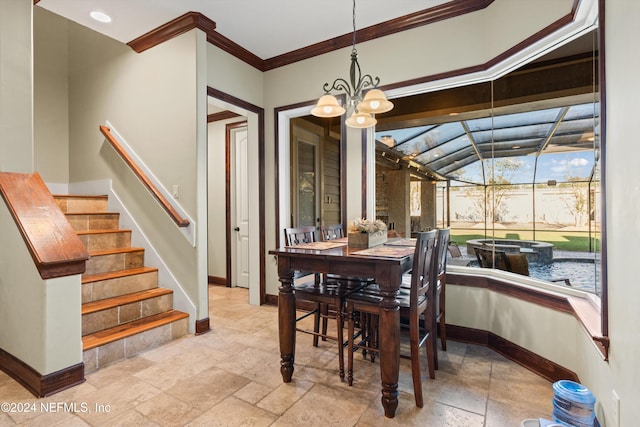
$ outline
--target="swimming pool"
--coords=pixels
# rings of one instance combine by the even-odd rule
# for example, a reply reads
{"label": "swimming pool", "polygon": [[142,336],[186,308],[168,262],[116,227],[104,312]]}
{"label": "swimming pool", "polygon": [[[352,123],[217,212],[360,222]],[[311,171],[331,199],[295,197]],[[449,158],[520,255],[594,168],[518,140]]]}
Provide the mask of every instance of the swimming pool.
{"label": "swimming pool", "polygon": [[[542,280],[549,281],[568,278],[572,288],[578,289],[593,293],[600,289],[600,264],[599,260],[595,263],[593,259],[584,258],[568,259],[556,259],[549,264],[529,263],[529,271],[530,277]],[[475,259],[468,264],[473,267],[480,267]],[[564,285],[562,281],[553,283]]]}
{"label": "swimming pool", "polygon": [[539,279],[549,281],[553,279],[560,279],[569,278],[572,287],[578,289],[593,293],[600,288],[600,263],[590,259],[568,259],[564,260],[555,260],[549,264],[530,263],[529,268],[530,276]]}

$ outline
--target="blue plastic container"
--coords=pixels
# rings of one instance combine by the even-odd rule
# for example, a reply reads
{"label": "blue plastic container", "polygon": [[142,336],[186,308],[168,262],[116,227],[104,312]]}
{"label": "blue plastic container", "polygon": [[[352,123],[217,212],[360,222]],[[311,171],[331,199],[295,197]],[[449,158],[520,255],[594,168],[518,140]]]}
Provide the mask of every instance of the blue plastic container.
{"label": "blue plastic container", "polygon": [[593,427],[595,418],[594,408],[595,398],[591,391],[582,385],[578,383],[568,380],[563,380],[553,383],[554,394],[553,399],[553,409],[552,416],[554,421],[572,427]]}

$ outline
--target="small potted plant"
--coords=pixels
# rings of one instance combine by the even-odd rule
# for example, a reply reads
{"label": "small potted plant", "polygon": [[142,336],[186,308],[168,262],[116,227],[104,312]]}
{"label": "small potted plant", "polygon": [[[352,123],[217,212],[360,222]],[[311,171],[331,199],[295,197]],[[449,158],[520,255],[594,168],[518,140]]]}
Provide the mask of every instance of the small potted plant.
{"label": "small potted plant", "polygon": [[368,248],[382,244],[387,241],[387,226],[382,220],[373,220],[373,221],[362,218],[355,218],[348,228],[348,245],[354,247]]}

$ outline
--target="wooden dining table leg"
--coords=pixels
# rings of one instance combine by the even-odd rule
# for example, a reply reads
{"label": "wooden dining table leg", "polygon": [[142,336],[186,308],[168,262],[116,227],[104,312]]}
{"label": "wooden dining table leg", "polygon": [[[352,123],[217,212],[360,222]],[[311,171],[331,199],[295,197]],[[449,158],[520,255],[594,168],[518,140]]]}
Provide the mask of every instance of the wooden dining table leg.
{"label": "wooden dining table leg", "polygon": [[279,341],[281,357],[281,364],[280,371],[285,383],[291,382],[294,369],[294,365],[296,338],[296,306],[295,295],[293,291],[293,272],[286,267],[280,264],[285,263],[289,260],[281,257],[279,260],[279,280],[282,284],[279,288],[278,309],[279,333]]}
{"label": "wooden dining table leg", "polygon": [[394,418],[398,403],[398,388],[400,353],[400,321],[399,306],[397,300],[395,299],[396,291],[382,291],[383,299],[380,304],[379,321],[379,335],[380,363],[382,386],[382,396],[381,401],[384,408],[385,416],[389,418]]}

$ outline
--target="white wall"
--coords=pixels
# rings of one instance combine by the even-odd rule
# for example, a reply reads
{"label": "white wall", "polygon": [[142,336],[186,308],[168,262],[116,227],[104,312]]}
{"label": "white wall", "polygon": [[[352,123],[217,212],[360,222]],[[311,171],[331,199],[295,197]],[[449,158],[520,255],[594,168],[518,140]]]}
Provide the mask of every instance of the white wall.
{"label": "white wall", "polygon": [[[35,169],[48,184],[68,184],[69,180],[69,65],[67,25],[68,21],[40,7],[34,7],[34,14],[34,157]],[[43,18],[47,24],[38,25]]]}
{"label": "white wall", "polygon": [[[2,242],[0,249],[0,341],[0,348],[25,363],[39,373],[45,375],[67,368],[82,361],[80,314],[81,301],[80,275],[46,280],[40,277],[27,248],[4,201],[0,199],[0,234]],[[29,173],[33,171],[34,158],[33,135],[33,107],[32,14],[32,2],[0,0],[0,171],[7,171]]]}
{"label": "white wall", "polygon": [[33,97],[32,24],[32,2],[7,0],[0,0],[0,171],[29,173],[33,172]]}
{"label": "white wall", "polygon": [[636,71],[640,66],[640,60],[629,44],[629,40],[640,40],[640,29],[637,20],[640,15],[640,3],[621,0],[606,0],[605,38],[607,107],[606,172],[606,230],[608,267],[609,327],[611,342],[611,352],[610,361],[606,368],[595,370],[592,380],[597,388],[598,397],[610,403],[613,388],[621,398],[621,426],[634,426],[640,418],[640,364],[637,359],[640,354],[640,313],[635,302],[640,301],[640,287],[637,282],[638,272],[638,261],[635,243],[640,236],[640,177],[637,172],[640,149],[636,141],[637,129],[637,101],[640,96],[640,84]]}
{"label": "white wall", "polygon": [[43,280],[40,275],[4,201],[0,197],[0,234],[2,238],[2,247],[7,248],[0,257],[0,337],[0,348],[23,362],[44,376],[82,362],[81,321],[81,284],[79,275]]}

